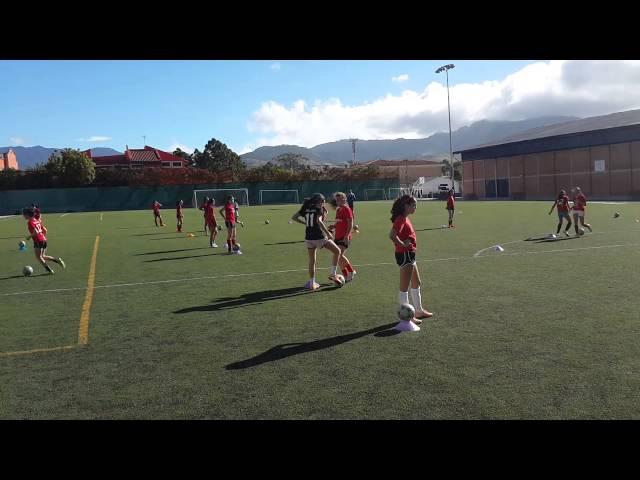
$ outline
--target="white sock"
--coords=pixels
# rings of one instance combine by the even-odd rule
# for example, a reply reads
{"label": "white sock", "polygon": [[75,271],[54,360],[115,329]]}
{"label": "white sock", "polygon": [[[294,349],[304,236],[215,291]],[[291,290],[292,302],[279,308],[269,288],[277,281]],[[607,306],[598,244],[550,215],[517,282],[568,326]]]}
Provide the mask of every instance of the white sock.
{"label": "white sock", "polygon": [[413,300],[413,304],[416,311],[421,311],[423,310],[422,306],[421,293],[420,287],[415,289],[411,289],[411,293]]}
{"label": "white sock", "polygon": [[312,277],[311,280],[310,279],[312,285],[316,283],[315,278],[316,277]]}
{"label": "white sock", "polygon": [[399,301],[400,305],[409,303],[409,296],[408,291],[402,292],[401,290],[399,293]]}
{"label": "white sock", "polygon": [[337,271],[337,266],[332,266],[330,270],[331,272],[330,276],[335,276]]}

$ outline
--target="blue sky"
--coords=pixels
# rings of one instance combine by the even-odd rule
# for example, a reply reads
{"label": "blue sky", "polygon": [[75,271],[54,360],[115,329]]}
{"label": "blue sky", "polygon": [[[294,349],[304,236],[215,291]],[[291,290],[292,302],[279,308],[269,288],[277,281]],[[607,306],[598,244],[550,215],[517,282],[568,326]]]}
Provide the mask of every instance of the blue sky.
{"label": "blue sky", "polygon": [[[13,145],[87,148],[91,146],[106,146],[121,150],[126,146],[141,147],[145,134],[147,144],[166,150],[178,145],[201,149],[211,137],[217,138],[239,152],[267,144],[294,143],[306,146],[353,136],[360,138],[417,138],[446,129],[446,93],[443,75],[435,75],[434,70],[445,62],[457,65],[450,75],[454,128],[482,119],[515,119],[542,114],[576,114],[605,113],[622,105],[637,105],[637,95],[614,105],[605,99],[583,112],[573,93],[590,86],[587,78],[582,86],[570,84],[582,70],[598,62],[470,61],[449,60],[429,61],[274,61],[0,61],[0,106],[0,146]],[[628,62],[623,70],[633,77],[639,68],[636,62]],[[627,87],[623,80],[612,78],[608,90]],[[572,102],[557,105],[561,87]],[[552,108],[540,108],[548,100]]]}

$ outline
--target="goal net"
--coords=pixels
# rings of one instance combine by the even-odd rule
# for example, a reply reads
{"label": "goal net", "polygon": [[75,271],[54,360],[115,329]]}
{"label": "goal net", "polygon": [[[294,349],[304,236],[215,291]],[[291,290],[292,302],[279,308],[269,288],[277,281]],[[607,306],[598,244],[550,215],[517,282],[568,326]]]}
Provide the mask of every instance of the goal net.
{"label": "goal net", "polygon": [[259,201],[260,205],[267,204],[290,204],[294,203],[296,204],[300,203],[298,190],[259,190]]}
{"label": "goal net", "polygon": [[366,201],[373,200],[387,200],[387,196],[385,190],[386,189],[365,189],[364,192],[364,196]]}
{"label": "goal net", "polygon": [[402,194],[403,190],[402,188],[392,187],[388,189],[388,198],[391,199],[395,199],[399,198]]}
{"label": "goal net", "polygon": [[247,206],[249,205],[248,190],[247,188],[241,188],[239,189],[211,189],[193,190],[193,208],[199,208],[202,204],[205,198],[205,197],[214,198],[216,206],[221,206],[225,203],[227,196],[232,195],[239,205]]}

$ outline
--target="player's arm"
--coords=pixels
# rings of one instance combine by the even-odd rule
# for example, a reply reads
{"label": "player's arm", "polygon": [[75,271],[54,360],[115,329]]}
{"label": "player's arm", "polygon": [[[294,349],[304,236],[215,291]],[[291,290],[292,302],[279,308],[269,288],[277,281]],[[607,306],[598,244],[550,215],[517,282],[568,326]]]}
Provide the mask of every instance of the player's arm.
{"label": "player's arm", "polygon": [[390,232],[389,237],[394,244],[403,248],[408,247],[411,243],[412,242],[408,239],[404,241],[403,241],[398,237],[399,233],[395,228],[392,228]]}
{"label": "player's arm", "polygon": [[303,225],[306,225],[306,223],[303,219],[302,221],[303,216],[300,213],[300,211],[298,211],[291,217],[291,221],[292,220]]}
{"label": "player's arm", "polygon": [[345,233],[345,238],[347,238],[351,235],[353,228],[353,218],[351,217],[346,220],[347,226],[346,235]]}
{"label": "player's arm", "polygon": [[[224,211],[224,207],[223,207],[219,209],[219,213],[226,222],[226,219]],[[215,210],[214,211],[215,213]]]}
{"label": "player's arm", "polygon": [[558,201],[556,200],[552,206],[550,212],[549,210],[549,215],[551,215],[551,214],[556,206],[557,206]]}
{"label": "player's arm", "polygon": [[333,235],[328,229],[320,217],[317,220],[317,223],[320,228],[327,237],[328,239],[333,240],[334,236]]}

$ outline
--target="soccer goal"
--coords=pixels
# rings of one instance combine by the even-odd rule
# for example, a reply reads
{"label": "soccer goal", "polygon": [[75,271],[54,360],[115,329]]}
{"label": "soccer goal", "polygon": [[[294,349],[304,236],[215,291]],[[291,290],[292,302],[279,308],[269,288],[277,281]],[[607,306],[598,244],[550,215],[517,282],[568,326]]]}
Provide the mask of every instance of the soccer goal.
{"label": "soccer goal", "polygon": [[373,200],[387,200],[387,195],[385,189],[365,189],[364,192],[364,196],[366,201]]}
{"label": "soccer goal", "polygon": [[299,204],[299,194],[298,190],[259,190],[259,205],[268,204],[290,204],[292,203]]}
{"label": "soccer goal", "polygon": [[388,189],[388,198],[391,199],[395,199],[399,198],[402,194],[403,190],[402,188],[392,187]]}
{"label": "soccer goal", "polygon": [[220,206],[224,205],[227,196],[232,195],[239,205],[247,206],[249,205],[248,188],[241,188],[239,189],[211,189],[193,190],[193,207],[198,208],[201,206],[205,197],[213,198],[216,205]]}

